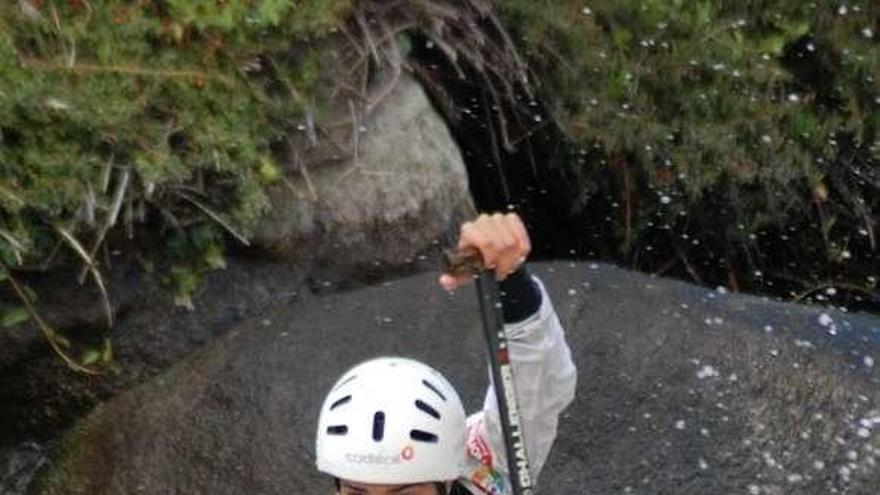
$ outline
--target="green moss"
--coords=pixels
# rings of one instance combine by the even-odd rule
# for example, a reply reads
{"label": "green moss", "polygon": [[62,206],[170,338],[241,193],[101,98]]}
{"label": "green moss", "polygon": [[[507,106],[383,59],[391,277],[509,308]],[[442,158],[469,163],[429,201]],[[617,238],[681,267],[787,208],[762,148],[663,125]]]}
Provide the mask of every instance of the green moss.
{"label": "green moss", "polygon": [[[21,262],[26,265],[44,259],[54,245],[51,225],[65,225],[87,246],[110,216],[122,176],[130,174],[117,227],[132,220],[131,211],[162,212],[162,218],[175,218],[177,226],[197,222],[214,231],[211,250],[222,249],[221,229],[246,235],[265,210],[265,162],[272,154],[272,144],[294,130],[305,101],[320,101],[319,81],[326,51],[306,49],[301,57],[290,57],[292,47],[324,35],[339,25],[352,8],[351,0],[126,1],[113,0],[97,4],[82,2],[7,2],[0,9],[0,226],[14,240],[0,238],[0,251],[23,250]],[[205,248],[201,245],[188,256],[201,261]],[[140,229],[129,229],[143,236],[153,235]]]}
{"label": "green moss", "polygon": [[[639,207],[632,225],[666,225],[681,231],[709,213],[729,212],[703,224],[703,236],[728,239],[731,245],[754,246],[749,230],[736,226],[767,225],[766,214],[782,229],[799,226],[816,211],[814,188],[820,183],[829,190],[826,208],[839,219],[826,240],[816,228],[804,245],[851,245],[868,252],[873,250],[863,233],[867,218],[876,218],[880,203],[876,171],[880,132],[876,116],[880,111],[880,33],[876,33],[877,6],[866,0],[846,3],[767,0],[738,2],[601,0],[506,0],[499,3],[500,12],[540,81],[542,94],[574,143],[583,149],[598,150],[595,166],[578,172],[582,189],[591,190],[608,163],[622,162],[650,188],[616,192],[639,197]],[[631,219],[614,219],[622,237],[656,236],[656,229],[628,231]],[[688,213],[684,216],[658,199],[676,197]]]}

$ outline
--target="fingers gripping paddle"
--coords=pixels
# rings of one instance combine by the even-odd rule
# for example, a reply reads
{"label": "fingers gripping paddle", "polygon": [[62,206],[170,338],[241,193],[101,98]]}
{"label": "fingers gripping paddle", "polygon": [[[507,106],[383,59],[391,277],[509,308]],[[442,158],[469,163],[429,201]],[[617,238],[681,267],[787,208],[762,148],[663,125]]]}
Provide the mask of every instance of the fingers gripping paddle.
{"label": "fingers gripping paddle", "polygon": [[511,484],[514,495],[533,495],[533,490],[528,461],[520,421],[519,411],[506,335],[504,331],[502,310],[499,287],[493,271],[484,267],[479,254],[471,251],[459,252],[447,251],[444,255],[445,272],[453,275],[468,274],[478,274],[476,285],[484,333],[486,339],[490,368],[499,411]]}

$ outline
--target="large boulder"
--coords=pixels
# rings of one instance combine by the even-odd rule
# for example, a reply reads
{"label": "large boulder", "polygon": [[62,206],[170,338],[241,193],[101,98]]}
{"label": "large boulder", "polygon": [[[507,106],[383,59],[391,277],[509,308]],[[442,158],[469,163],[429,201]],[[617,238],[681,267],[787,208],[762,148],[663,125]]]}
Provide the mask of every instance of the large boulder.
{"label": "large boulder", "polygon": [[[880,376],[873,360],[880,357],[880,322],[875,318],[709,290],[675,281],[658,279],[604,265],[562,262],[534,265],[533,271],[545,281],[565,326],[579,371],[578,394],[561,421],[559,438],[539,482],[539,492],[550,495],[626,493],[875,494],[880,481]],[[486,378],[476,302],[471,288],[449,295],[438,289],[434,275],[425,274],[283,308],[269,317],[246,323],[154,380],[101,405],[62,439],[55,460],[30,491],[39,494],[195,493],[230,494],[330,493],[329,480],[313,471],[313,435],[321,398],[335,378],[351,364],[378,354],[405,354],[432,363],[449,375],[470,408],[479,406]]]}
{"label": "large boulder", "polygon": [[[433,108],[421,86],[411,77],[405,75],[385,85],[394,88],[363,116],[351,115],[347,106],[329,111],[334,116],[351,116],[348,120],[328,123],[304,156],[296,156],[285,180],[270,192],[271,210],[254,235],[255,245],[281,259],[289,261],[361,265],[375,262],[401,264],[418,253],[463,218],[469,218],[474,210],[467,183],[467,174],[460,152],[445,123]],[[297,143],[307,148],[308,139],[301,135]]]}

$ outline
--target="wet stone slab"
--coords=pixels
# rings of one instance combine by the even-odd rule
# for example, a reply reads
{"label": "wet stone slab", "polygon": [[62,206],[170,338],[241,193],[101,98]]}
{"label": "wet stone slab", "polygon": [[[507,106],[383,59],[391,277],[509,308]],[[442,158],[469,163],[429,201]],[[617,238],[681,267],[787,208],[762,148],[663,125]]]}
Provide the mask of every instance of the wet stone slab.
{"label": "wet stone slab", "polygon": [[[602,264],[558,262],[534,265],[533,270],[547,285],[567,333],[579,373],[577,398],[561,419],[559,437],[539,481],[539,493],[549,495],[629,493],[634,494],[875,494],[880,480],[880,375],[873,360],[880,357],[880,322],[876,318],[734,294],[651,277]],[[176,493],[330,493],[331,481],[314,472],[313,441],[317,415],[323,395],[340,373],[356,362],[381,354],[406,355],[433,364],[449,376],[471,410],[479,406],[487,382],[476,301],[472,288],[448,295],[436,286],[436,274],[423,274],[345,293],[323,296],[246,323],[157,378],[100,406],[65,437],[55,458],[31,493],[55,494]]]}

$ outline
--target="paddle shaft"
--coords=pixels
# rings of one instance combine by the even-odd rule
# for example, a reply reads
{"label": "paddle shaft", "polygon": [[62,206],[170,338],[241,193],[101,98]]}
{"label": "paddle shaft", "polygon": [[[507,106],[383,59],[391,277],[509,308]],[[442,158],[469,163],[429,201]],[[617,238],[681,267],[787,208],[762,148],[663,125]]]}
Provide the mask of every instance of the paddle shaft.
{"label": "paddle shaft", "polygon": [[473,252],[448,252],[444,255],[447,273],[457,274],[478,272],[476,286],[491,375],[498,406],[512,491],[514,495],[532,495],[533,491],[529,465],[527,457],[507,340],[503,325],[503,318],[499,287],[493,271],[485,268],[478,254]]}

